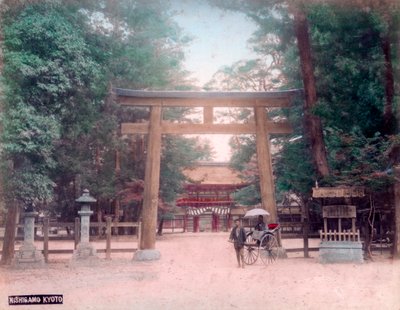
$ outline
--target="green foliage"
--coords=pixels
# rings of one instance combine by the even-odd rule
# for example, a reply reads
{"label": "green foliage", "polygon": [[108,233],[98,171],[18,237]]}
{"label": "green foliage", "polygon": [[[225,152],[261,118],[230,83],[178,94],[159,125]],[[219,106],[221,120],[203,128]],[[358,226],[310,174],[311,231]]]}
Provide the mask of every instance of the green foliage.
{"label": "green foliage", "polygon": [[390,172],[392,163],[388,155],[392,147],[398,143],[396,138],[388,139],[377,134],[373,137],[369,138],[365,136],[359,130],[348,133],[333,131],[328,135],[329,155],[333,172],[331,176],[324,181],[338,185],[358,185],[365,186],[373,191],[381,191],[386,189],[394,180]]}
{"label": "green foliage", "polygon": [[256,184],[252,184],[248,186],[235,192],[233,197],[236,202],[242,205],[246,205],[250,206],[251,205],[253,206],[259,204],[261,201],[260,190],[258,185]]}
{"label": "green foliage", "polygon": [[[383,109],[385,102],[385,68],[382,41],[388,32],[393,37],[394,32],[390,33],[390,19],[395,25],[398,14],[394,11],[363,9],[358,6],[339,6],[318,3],[308,4],[304,6],[310,29],[312,50],[318,97],[318,103],[313,112],[322,118],[329,161],[333,174],[321,182],[326,185],[363,185],[372,191],[386,190],[393,180],[389,172],[392,164],[387,153],[397,143],[395,138],[383,137],[380,133],[384,132]],[[261,56],[272,55],[281,61],[276,64],[286,78],[284,88],[302,88],[302,83],[292,17],[288,11],[288,1],[240,1],[210,0],[210,2],[228,9],[241,11],[248,15],[259,27],[251,40],[254,48]],[[274,158],[274,172],[276,176],[277,191],[292,191],[303,197],[307,197],[315,180],[314,169],[310,162],[310,150],[303,138],[303,110],[301,102],[295,102],[287,116],[294,126],[294,135],[285,139],[280,139],[280,149]],[[246,166],[254,153],[254,141],[242,141],[239,147],[235,147],[232,162],[235,167],[242,171],[246,171]],[[392,53],[394,65],[399,59]],[[289,3],[295,6],[301,2]]]}
{"label": "green foliage", "polygon": [[[56,164],[53,154],[54,146],[54,140],[58,138],[60,133],[58,123],[51,117],[45,117],[38,115],[32,107],[22,103],[18,103],[10,110],[5,112],[2,116],[2,143],[3,163],[2,167],[4,184],[4,193],[7,200],[15,199],[26,204],[33,202],[44,201],[51,199],[54,182],[48,177],[48,171],[54,168]],[[10,167],[9,161],[13,161],[13,167]]]}
{"label": "green foliage", "polygon": [[[4,68],[3,72],[5,89],[2,138],[3,146],[3,158],[13,161],[13,166],[7,166],[3,174],[6,176],[9,196],[23,202],[34,201],[38,202],[51,201],[53,196],[52,189],[55,185],[53,172],[61,165],[56,150],[64,147],[71,136],[80,137],[83,132],[87,132],[91,129],[100,101],[97,96],[104,92],[103,74],[101,68],[91,55],[82,33],[82,23],[76,24],[77,19],[64,8],[53,4],[42,3],[40,4],[21,7],[21,11],[16,10],[8,11],[4,18],[3,26],[4,36]],[[75,12],[79,17],[80,13]]]}
{"label": "green foliage", "polygon": [[[2,122],[2,172],[5,183],[5,191],[10,199],[16,199],[21,203],[35,202],[38,207],[69,220],[77,214],[75,200],[83,188],[88,188],[98,200],[97,208],[113,212],[112,205],[125,182],[143,178],[145,147],[139,148],[140,154],[132,154],[132,143],[118,136],[118,123],[148,118],[148,112],[143,109],[120,109],[112,96],[106,95],[114,87],[146,89],[190,89],[190,85],[185,80],[187,73],[180,69],[184,56],[181,48],[189,41],[171,19],[164,1],[121,0],[117,1],[96,1],[56,0],[34,1],[21,0],[13,3],[10,8],[1,7],[2,16],[0,26],[4,34],[4,90]],[[192,165],[196,159],[209,159],[210,145],[201,145],[193,139],[167,137],[162,156],[161,194],[164,201],[172,201],[179,190],[183,180],[182,167]],[[169,119],[184,118],[190,111],[184,110],[165,116]],[[117,151],[121,158],[122,171],[115,170]],[[100,16],[100,23],[96,24],[94,16]],[[136,202],[127,206],[131,211]]]}
{"label": "green foliage", "polygon": [[33,107],[22,103],[18,103],[4,114],[1,121],[3,126],[2,148],[8,159],[24,157],[35,163],[40,163],[50,168],[54,166],[54,162],[52,154],[54,148],[53,141],[59,138],[60,132],[59,123],[52,117],[43,116],[37,113]]}
{"label": "green foliage", "polygon": [[306,196],[310,191],[316,178],[315,174],[313,172],[313,166],[309,154],[302,137],[296,137],[298,138],[286,140],[286,143],[282,144],[282,148],[276,158],[276,165],[274,166],[276,177],[276,185],[278,192],[294,192]]}
{"label": "green foliage", "polygon": [[182,35],[181,30],[168,13],[168,8],[163,1],[145,1],[126,0],[116,2],[112,13],[105,12],[110,21],[114,21],[111,35],[103,37],[109,54],[109,61],[108,66],[110,77],[114,86],[135,89],[167,89],[185,87],[185,78],[186,74],[182,69],[182,63],[184,59],[183,46],[188,43],[188,38]]}
{"label": "green foliage", "polygon": [[256,60],[239,61],[230,66],[225,66],[215,73],[212,78],[203,88],[206,90],[223,90],[227,91],[231,90],[242,91],[265,91],[279,88],[282,82],[282,77],[279,70],[277,70],[276,66],[272,60],[263,59],[258,59]]}
{"label": "green foliage", "polygon": [[326,126],[339,128],[347,133],[356,128],[360,128],[363,134],[371,137],[382,129],[383,121],[384,88],[384,57],[381,46],[381,37],[385,27],[383,20],[373,12],[368,12],[355,9],[351,10],[325,5],[312,6],[309,16],[312,32],[313,50],[315,54],[315,70],[319,99],[319,105],[315,112],[322,117]]}
{"label": "green foliage", "polygon": [[208,145],[201,146],[197,138],[173,137],[165,137],[163,141],[161,163],[160,194],[165,202],[172,202],[176,199],[176,194],[180,192],[182,184],[186,179],[186,178],[182,172],[182,168],[192,167],[196,161],[209,159],[210,150]]}
{"label": "green foliage", "polygon": [[4,181],[5,189],[7,189],[6,196],[9,200],[14,198],[26,205],[30,203],[36,203],[50,200],[53,196],[53,189],[56,184],[51,180],[46,172],[40,166],[29,163],[25,163],[17,167],[12,174],[7,175],[9,178]]}
{"label": "green foliage", "polygon": [[15,85],[12,90],[17,92],[23,98],[29,99],[29,104],[37,109],[40,113],[60,117],[69,110],[74,108],[82,98],[82,94],[96,92],[98,85],[105,85],[101,81],[101,71],[99,66],[93,59],[81,33],[80,29],[73,25],[66,16],[66,12],[62,12],[60,8],[49,7],[45,5],[29,6],[4,27],[5,45],[4,59],[5,63],[4,72],[8,82]]}
{"label": "green foliage", "polygon": [[232,155],[230,160],[230,164],[235,170],[239,171],[243,171],[246,167],[246,163],[250,162],[251,159],[254,155],[256,151],[255,136],[246,136],[241,136],[232,137],[229,144],[232,150]]}

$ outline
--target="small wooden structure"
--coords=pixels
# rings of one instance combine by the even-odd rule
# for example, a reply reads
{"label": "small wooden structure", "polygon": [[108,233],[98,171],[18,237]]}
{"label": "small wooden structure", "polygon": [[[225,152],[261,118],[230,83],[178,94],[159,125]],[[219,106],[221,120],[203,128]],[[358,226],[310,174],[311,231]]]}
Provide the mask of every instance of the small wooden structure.
{"label": "small wooden structure", "polygon": [[[322,207],[324,224],[324,229],[320,231],[320,244],[319,255],[321,263],[333,263],[350,262],[363,263],[362,245],[360,239],[360,233],[356,226],[356,206],[352,204],[336,204],[334,205],[326,205]],[[313,198],[331,199],[336,200],[340,199],[346,202],[351,202],[353,198],[364,197],[364,189],[361,187],[335,187],[319,188],[317,187],[313,189]],[[343,229],[343,220],[351,219],[351,228],[347,229]],[[335,230],[330,229],[330,225],[336,226]]]}
{"label": "small wooden structure", "polygon": [[[356,231],[356,206],[352,205],[330,205],[328,206],[323,206],[323,210],[324,230],[320,230],[320,237],[321,241],[360,241],[360,231],[357,229]],[[328,229],[328,219],[337,219],[337,224],[338,230],[334,230]],[[351,229],[342,229],[342,220],[347,218],[351,219],[352,222]]]}

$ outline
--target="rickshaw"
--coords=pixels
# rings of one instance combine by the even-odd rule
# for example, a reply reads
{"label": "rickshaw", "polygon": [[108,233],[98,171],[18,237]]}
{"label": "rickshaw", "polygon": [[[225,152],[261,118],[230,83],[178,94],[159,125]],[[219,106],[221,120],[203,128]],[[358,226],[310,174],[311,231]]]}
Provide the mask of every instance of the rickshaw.
{"label": "rickshaw", "polygon": [[263,231],[253,231],[247,232],[246,236],[246,242],[244,248],[244,260],[247,265],[254,264],[257,260],[260,256],[262,261],[265,265],[271,264],[277,261],[279,252],[279,245],[275,234],[280,228],[279,224],[272,223],[267,225],[267,229]]}

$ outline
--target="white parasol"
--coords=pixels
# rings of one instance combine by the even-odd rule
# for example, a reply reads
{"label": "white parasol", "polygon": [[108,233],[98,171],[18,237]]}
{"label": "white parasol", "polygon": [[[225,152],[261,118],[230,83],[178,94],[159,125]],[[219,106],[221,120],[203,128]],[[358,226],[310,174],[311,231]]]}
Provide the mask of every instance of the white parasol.
{"label": "white parasol", "polygon": [[246,212],[245,216],[244,216],[245,218],[250,217],[255,217],[261,215],[271,215],[267,211],[261,208],[254,208],[256,209],[252,209]]}

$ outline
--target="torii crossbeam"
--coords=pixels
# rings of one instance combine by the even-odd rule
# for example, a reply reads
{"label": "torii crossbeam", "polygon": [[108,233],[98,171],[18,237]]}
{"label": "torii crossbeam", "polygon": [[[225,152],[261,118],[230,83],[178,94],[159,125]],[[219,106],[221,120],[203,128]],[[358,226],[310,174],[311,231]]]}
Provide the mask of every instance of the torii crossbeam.
{"label": "torii crossbeam", "polygon": [[[298,94],[300,90],[294,90],[270,92],[208,92],[186,91],[148,91],[121,89],[114,90],[120,105],[150,107],[150,120],[146,123],[121,123],[121,134],[149,134],[148,138],[142,218],[142,229],[140,249],[155,249],[160,170],[161,136],[167,134],[256,134],[256,141],[257,159],[260,177],[260,182],[262,205],[270,214],[270,221],[277,222],[277,215],[269,140],[269,134],[287,134],[293,131],[288,121],[274,122],[267,119],[266,108],[275,107],[288,108],[294,95]],[[254,108],[255,122],[243,124],[213,124],[213,110],[217,107],[231,107]],[[199,124],[175,123],[169,122],[162,119],[162,111],[163,107],[203,107],[203,123]]]}

